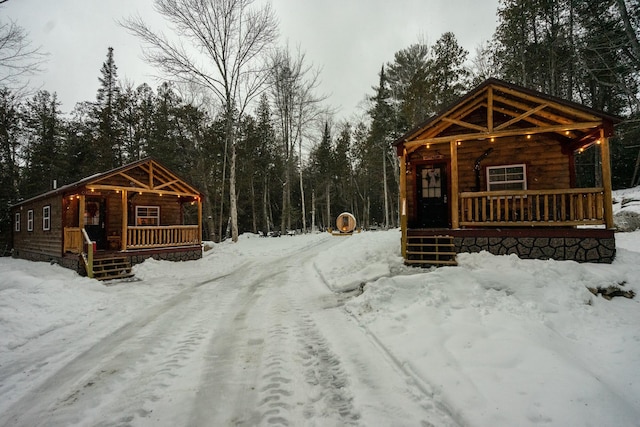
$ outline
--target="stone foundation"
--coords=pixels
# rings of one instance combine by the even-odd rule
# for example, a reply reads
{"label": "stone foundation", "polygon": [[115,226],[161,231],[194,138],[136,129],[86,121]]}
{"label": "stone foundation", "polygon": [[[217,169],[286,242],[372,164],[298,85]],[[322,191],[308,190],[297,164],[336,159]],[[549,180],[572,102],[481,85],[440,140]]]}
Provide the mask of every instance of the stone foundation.
{"label": "stone foundation", "polygon": [[612,263],[616,254],[615,237],[611,236],[555,237],[514,236],[504,235],[506,236],[482,237],[475,236],[461,237],[454,237],[455,250],[459,253],[464,252],[474,253],[484,251],[497,255],[515,254],[524,259],[540,259],[571,260],[579,262]]}
{"label": "stone foundation", "polygon": [[455,253],[474,253],[486,251],[495,255],[515,254],[524,259],[540,259],[571,260],[579,262],[602,263],[612,263],[616,255],[615,236],[614,230],[608,229],[584,228],[533,228],[457,229],[411,229],[407,231],[411,237],[449,236],[453,238],[454,249]]}
{"label": "stone foundation", "polygon": [[142,251],[138,252],[134,251],[128,252],[126,254],[132,265],[138,264],[144,262],[147,258],[152,258],[156,260],[179,261],[185,261],[196,260],[202,258],[202,250],[200,246],[194,248],[175,250],[175,249],[159,251]]}
{"label": "stone foundation", "polygon": [[[199,246],[184,248],[173,248],[157,250],[145,250],[125,252],[119,252],[117,255],[129,258],[131,265],[140,264],[150,257],[157,260],[178,261],[185,261],[196,260],[202,258],[202,248]],[[86,275],[84,265],[79,255],[66,254],[65,256],[55,256],[29,251],[22,250],[13,252],[13,257],[40,262],[48,262],[57,264],[75,271],[79,274]]]}

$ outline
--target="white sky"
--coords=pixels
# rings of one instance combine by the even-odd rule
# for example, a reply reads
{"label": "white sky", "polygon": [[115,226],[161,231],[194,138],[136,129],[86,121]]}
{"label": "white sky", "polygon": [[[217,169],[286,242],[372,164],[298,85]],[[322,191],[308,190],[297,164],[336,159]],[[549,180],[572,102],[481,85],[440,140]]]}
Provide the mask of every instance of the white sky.
{"label": "white sky", "polygon": [[[394,53],[424,38],[431,45],[446,31],[452,31],[461,45],[473,55],[478,44],[491,38],[496,26],[497,0],[271,0],[280,24],[281,44],[288,43],[292,50],[299,46],[309,64],[321,69],[319,94],[328,95],[327,103],[338,110],[337,118],[349,118],[358,111],[357,106],[378,82],[378,73],[382,65],[393,60]],[[99,85],[98,78],[109,46],[113,47],[119,78],[138,85],[145,82],[156,88],[158,83],[154,78],[154,71],[141,60],[140,42],[117,24],[117,20],[139,13],[149,22],[161,22],[150,0],[10,0],[0,8],[0,20],[12,19],[28,31],[32,42],[50,54],[46,72],[31,79],[33,85],[58,94],[63,113],[71,111],[77,102],[94,100]]]}

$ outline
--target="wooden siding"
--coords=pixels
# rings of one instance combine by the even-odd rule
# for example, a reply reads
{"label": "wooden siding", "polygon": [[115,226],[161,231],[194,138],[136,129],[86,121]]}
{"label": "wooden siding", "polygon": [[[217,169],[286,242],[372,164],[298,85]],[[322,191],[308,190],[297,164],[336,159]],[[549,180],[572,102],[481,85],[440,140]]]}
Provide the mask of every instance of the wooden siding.
{"label": "wooden siding", "polygon": [[[558,142],[543,135],[534,135],[528,139],[525,135],[507,138],[501,138],[496,143],[489,140],[481,141],[464,141],[458,147],[458,179],[460,192],[476,191],[476,181],[475,162],[487,149],[494,149],[480,164],[480,189],[486,192],[486,167],[513,164],[525,164],[527,169],[527,188],[531,190],[541,190],[564,189],[571,187],[571,156],[562,153],[562,146]],[[424,164],[441,163],[450,163],[449,145],[435,144],[428,148],[422,147],[411,153],[408,158],[410,165],[407,170],[407,207],[410,221],[414,220],[417,214],[416,205],[416,167]],[[449,194],[449,200],[457,195]]]}
{"label": "wooden siding", "polygon": [[[14,249],[18,254],[22,251],[36,252],[47,256],[58,257],[62,255],[62,239],[63,235],[62,220],[62,204],[59,195],[37,200],[12,209],[13,245]],[[50,205],[50,230],[43,230],[43,208]],[[27,226],[27,218],[29,210],[33,210],[34,214],[33,231],[28,231]],[[20,232],[15,232],[15,214],[20,212]]]}

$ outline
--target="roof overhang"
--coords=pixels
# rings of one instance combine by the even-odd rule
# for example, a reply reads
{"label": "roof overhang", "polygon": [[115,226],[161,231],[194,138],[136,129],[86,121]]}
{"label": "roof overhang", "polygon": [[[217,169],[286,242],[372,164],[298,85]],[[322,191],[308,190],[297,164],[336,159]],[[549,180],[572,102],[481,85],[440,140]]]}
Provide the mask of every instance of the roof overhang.
{"label": "roof overhang", "polygon": [[613,135],[613,125],[621,121],[620,118],[565,100],[511,84],[497,79],[489,79],[436,116],[432,117],[394,142],[400,156],[405,149],[409,153],[424,145],[467,141],[494,139],[505,137],[522,136],[538,134],[550,134],[563,145],[563,150],[574,151],[596,143],[602,137],[609,137]]}

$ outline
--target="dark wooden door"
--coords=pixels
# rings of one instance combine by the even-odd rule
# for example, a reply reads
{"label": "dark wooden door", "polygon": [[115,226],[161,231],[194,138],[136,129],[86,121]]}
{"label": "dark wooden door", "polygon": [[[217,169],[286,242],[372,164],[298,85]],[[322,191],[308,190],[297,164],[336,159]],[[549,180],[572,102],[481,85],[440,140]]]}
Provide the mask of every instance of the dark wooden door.
{"label": "dark wooden door", "polygon": [[106,204],[105,200],[101,198],[87,198],[85,202],[84,227],[90,239],[96,242],[96,248],[100,250],[107,249],[107,244],[105,224]]}
{"label": "dark wooden door", "polygon": [[447,189],[447,171],[446,164],[441,164],[425,165],[417,169],[417,186],[418,226],[422,228],[445,228],[449,227],[449,213]]}

